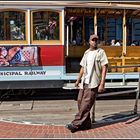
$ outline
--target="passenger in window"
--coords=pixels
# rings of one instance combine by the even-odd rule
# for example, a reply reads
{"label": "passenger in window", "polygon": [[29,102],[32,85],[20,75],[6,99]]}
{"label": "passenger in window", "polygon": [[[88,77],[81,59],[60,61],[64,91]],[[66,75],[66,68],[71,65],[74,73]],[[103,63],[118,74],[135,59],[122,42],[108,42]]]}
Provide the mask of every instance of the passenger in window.
{"label": "passenger in window", "polygon": [[77,29],[76,36],[76,44],[79,45],[80,45],[81,41],[81,33],[79,29]]}
{"label": "passenger in window", "polygon": [[121,41],[120,40],[116,40],[115,46],[121,46]]}
{"label": "passenger in window", "polygon": [[134,40],[131,45],[132,46],[138,46],[138,42],[135,40]]}
{"label": "passenger in window", "polygon": [[40,35],[40,39],[43,40],[49,40],[49,31],[47,25],[46,27],[42,29],[39,31]]}
{"label": "passenger in window", "polygon": [[16,27],[15,25],[11,31],[11,40],[15,40],[16,31]]}
{"label": "passenger in window", "polygon": [[36,35],[36,39],[39,40],[41,40],[39,28],[40,27],[36,26],[35,31]]}
{"label": "passenger in window", "polygon": [[115,46],[115,41],[116,43],[115,39],[112,39],[111,42],[111,46]]}
{"label": "passenger in window", "polygon": [[18,29],[17,27],[17,39],[20,40],[24,40],[24,34],[19,27]]}
{"label": "passenger in window", "polygon": [[56,24],[57,25],[55,20],[53,19],[54,20],[49,19],[49,26],[48,24],[49,32],[49,38],[51,39],[55,39],[54,34],[56,28]]}
{"label": "passenger in window", "polygon": [[16,26],[12,31],[11,34],[11,39],[14,40],[24,40],[24,33],[22,33],[20,28]]}
{"label": "passenger in window", "polygon": [[49,40],[49,30],[48,26],[46,26],[45,31],[45,40]]}
{"label": "passenger in window", "polygon": [[76,46],[76,40],[73,40],[72,43],[72,45]]}

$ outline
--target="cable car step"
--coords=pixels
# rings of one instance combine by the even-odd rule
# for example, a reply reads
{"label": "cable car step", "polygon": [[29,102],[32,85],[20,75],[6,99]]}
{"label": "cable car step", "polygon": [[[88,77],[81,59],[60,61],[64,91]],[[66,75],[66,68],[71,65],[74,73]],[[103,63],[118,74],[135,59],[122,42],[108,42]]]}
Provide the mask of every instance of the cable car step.
{"label": "cable car step", "polygon": [[[106,83],[105,84],[105,88],[136,88],[138,86],[138,82],[125,82],[125,84],[122,82],[108,82]],[[69,90],[80,89],[77,87],[75,87],[75,83],[65,83],[63,87],[63,89]]]}

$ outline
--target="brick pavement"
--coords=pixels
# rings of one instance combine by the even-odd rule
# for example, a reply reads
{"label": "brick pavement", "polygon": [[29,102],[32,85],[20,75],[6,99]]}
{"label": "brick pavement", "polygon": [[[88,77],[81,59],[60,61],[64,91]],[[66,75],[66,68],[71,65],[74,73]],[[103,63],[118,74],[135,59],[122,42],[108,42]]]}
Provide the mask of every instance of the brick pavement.
{"label": "brick pavement", "polygon": [[34,124],[17,123],[8,121],[1,120],[0,123],[0,138],[47,138],[45,139],[50,138],[140,138],[140,114],[132,116],[129,118],[126,117],[126,118],[122,120],[119,120],[115,122],[107,122],[102,123],[98,121],[94,124],[93,123],[93,128],[89,130],[79,131],[72,133],[63,126],[65,125],[60,125]]}

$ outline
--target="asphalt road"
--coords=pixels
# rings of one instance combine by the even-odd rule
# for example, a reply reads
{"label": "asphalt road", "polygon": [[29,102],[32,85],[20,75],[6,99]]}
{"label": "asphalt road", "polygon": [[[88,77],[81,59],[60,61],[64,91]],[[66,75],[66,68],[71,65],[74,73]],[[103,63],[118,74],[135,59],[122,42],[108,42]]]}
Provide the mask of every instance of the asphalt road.
{"label": "asphalt road", "polygon": [[[77,104],[76,100],[78,91],[67,91],[67,93],[61,90],[45,90],[41,91],[39,89],[36,93],[31,96],[27,95],[24,95],[24,98],[20,95],[17,96],[13,95],[4,96],[3,100],[0,105],[0,119],[6,121],[10,121],[22,123],[41,124],[47,124],[64,125],[67,123],[71,122],[75,115],[77,111]],[[95,117],[96,121],[105,121],[118,119],[133,114],[133,111],[135,102],[135,98],[126,98],[126,99],[119,97],[118,99],[118,97],[114,99],[107,98],[103,99],[97,99],[96,104],[96,115]],[[140,110],[140,104],[138,101],[138,113]]]}

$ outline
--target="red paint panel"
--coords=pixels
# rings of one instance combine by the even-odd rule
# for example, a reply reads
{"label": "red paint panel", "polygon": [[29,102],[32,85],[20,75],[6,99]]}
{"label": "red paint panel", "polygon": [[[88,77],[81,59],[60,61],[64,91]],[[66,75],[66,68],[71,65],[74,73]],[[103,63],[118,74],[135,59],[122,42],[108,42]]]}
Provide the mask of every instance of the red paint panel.
{"label": "red paint panel", "polygon": [[64,64],[64,47],[61,45],[51,45],[47,46],[39,46],[39,57],[40,57],[39,59],[40,63],[38,63],[42,66],[63,66]]}

